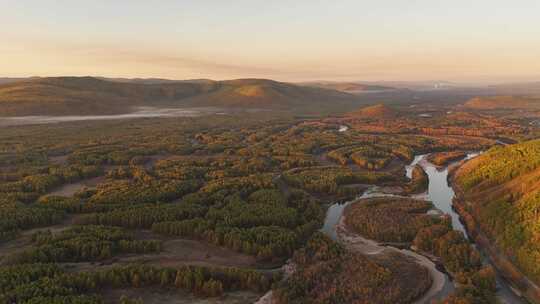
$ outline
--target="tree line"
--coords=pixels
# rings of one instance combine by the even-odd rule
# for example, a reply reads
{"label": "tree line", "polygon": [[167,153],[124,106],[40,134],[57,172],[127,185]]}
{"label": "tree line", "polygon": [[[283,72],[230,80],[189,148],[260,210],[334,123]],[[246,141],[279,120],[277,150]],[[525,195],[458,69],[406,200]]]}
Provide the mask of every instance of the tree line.
{"label": "tree line", "polygon": [[126,253],[157,253],[161,251],[162,245],[161,241],[153,240],[134,240],[132,234],[119,228],[100,226],[75,226],[61,232],[53,234],[50,230],[35,233],[32,237],[33,246],[30,248],[7,257],[10,262],[21,263],[44,263],[77,262],[103,260],[108,259],[116,255]]}
{"label": "tree line", "polygon": [[184,266],[176,268],[163,268],[141,265],[118,266],[96,271],[73,273],[64,272],[59,266],[52,264],[24,264],[20,265],[0,267],[0,283],[1,288],[0,303],[58,303],[62,304],[75,303],[102,303],[102,299],[97,293],[104,287],[116,289],[127,288],[144,288],[152,286],[163,288],[176,288],[188,291],[202,297],[211,297],[220,296],[223,292],[238,290],[252,290],[256,292],[263,292],[269,289],[272,283],[280,278],[277,276],[268,276],[253,270],[249,270],[234,268],[214,268],[195,266]]}

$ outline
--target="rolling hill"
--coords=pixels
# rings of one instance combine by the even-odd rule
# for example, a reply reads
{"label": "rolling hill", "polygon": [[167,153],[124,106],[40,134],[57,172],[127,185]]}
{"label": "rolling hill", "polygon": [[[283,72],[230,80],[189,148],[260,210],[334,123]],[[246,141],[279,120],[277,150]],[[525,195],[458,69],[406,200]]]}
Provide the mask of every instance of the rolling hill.
{"label": "rolling hill", "polygon": [[355,111],[349,113],[346,115],[350,117],[365,118],[371,118],[382,119],[380,118],[386,119],[395,117],[397,113],[395,110],[388,106],[383,104],[378,104],[366,107],[365,107]]}
{"label": "rolling hill", "polygon": [[32,79],[30,78],[22,78],[4,77],[0,77],[0,85],[10,83]]}
{"label": "rolling hill", "polygon": [[89,77],[53,77],[49,78],[39,78],[0,84],[0,116],[47,115],[86,115],[127,113],[133,111],[134,107],[146,106],[167,107],[210,107],[257,108],[263,109],[294,110],[309,113],[348,110],[354,108],[359,102],[354,95],[329,89],[308,87],[262,79],[244,79],[223,81],[201,80],[178,81],[152,80],[111,80]]}
{"label": "rolling hill", "polygon": [[216,106],[237,107],[255,107],[284,109],[291,108],[305,108],[307,111],[310,106],[314,109],[321,108],[341,107],[353,103],[356,99],[354,95],[328,89],[305,87],[276,81],[260,79],[242,79],[240,80],[232,80],[219,82],[220,86],[218,90],[211,91],[206,94],[195,96],[188,98],[185,102],[191,105]]}
{"label": "rolling hill", "polygon": [[488,97],[476,97],[471,99],[464,104],[465,108],[480,110],[512,109],[540,109],[540,98],[521,96],[492,96]]}

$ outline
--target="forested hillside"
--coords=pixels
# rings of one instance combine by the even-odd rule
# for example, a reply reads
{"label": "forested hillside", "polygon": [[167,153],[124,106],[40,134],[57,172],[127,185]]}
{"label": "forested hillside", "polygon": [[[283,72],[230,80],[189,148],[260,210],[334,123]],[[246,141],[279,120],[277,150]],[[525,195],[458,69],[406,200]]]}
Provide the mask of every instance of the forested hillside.
{"label": "forested hillside", "polygon": [[463,192],[463,198],[469,210],[487,236],[508,255],[512,258],[520,269],[536,282],[540,282],[540,263],[538,263],[540,256],[540,222],[540,139],[503,147],[495,147],[473,160],[466,163],[456,174],[456,181]]}
{"label": "forested hillside", "polygon": [[522,96],[492,96],[488,97],[477,97],[470,100],[465,103],[465,107],[472,109],[481,110],[513,109],[527,109],[536,110],[540,109],[540,99],[536,97]]}

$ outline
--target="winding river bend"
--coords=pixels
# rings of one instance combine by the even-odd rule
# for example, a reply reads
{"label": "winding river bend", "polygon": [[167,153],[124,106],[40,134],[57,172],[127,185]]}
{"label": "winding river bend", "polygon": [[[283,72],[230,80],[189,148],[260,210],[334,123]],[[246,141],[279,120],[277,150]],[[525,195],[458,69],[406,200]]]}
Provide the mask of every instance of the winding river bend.
{"label": "winding river bend", "polygon": [[[410,165],[406,166],[406,171],[407,177],[411,178],[412,170],[417,163],[427,172],[429,180],[428,192],[415,197],[431,200],[435,208],[451,216],[452,222],[454,229],[461,231],[467,236],[467,232],[463,225],[459,220],[459,216],[452,208],[452,200],[454,197],[454,192],[448,183],[448,167],[443,168],[439,168],[427,161],[427,154],[416,156]],[[337,203],[329,207],[322,230],[321,231],[326,234],[334,240],[341,241],[338,235],[337,230],[346,206],[360,199],[373,197],[394,196],[396,195],[385,193],[380,187],[374,186],[363,194],[352,201],[341,204]],[[429,290],[427,295],[414,304],[428,303],[434,299],[441,299],[447,296],[454,288],[447,275],[437,270],[433,267],[427,267],[431,268],[432,274],[438,277],[438,281],[444,278],[444,282],[438,282],[436,290]],[[497,274],[497,287],[498,285],[497,297],[501,303],[516,304],[528,303],[516,295],[505,280]],[[410,256],[414,256],[420,261],[424,257],[416,253],[409,250],[400,250],[403,253]],[[467,155],[468,160],[480,154],[472,153]],[[489,264],[491,262],[485,257],[483,263]],[[399,250],[391,247],[387,247],[395,250]],[[434,277],[434,285],[437,280]],[[366,240],[372,243],[376,243],[372,241]]]}

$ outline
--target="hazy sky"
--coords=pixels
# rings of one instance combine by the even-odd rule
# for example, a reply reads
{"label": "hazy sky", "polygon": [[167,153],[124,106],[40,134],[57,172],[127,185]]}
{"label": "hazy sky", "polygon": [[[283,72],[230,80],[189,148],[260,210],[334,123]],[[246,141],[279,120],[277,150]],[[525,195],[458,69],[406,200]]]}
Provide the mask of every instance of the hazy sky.
{"label": "hazy sky", "polygon": [[425,80],[430,79],[460,81],[540,80],[540,0],[368,0],[325,1],[307,0],[228,0],[159,1],[117,0],[0,0],[0,76],[99,75],[114,77],[213,78],[260,77],[294,81],[320,79],[351,80]]}

